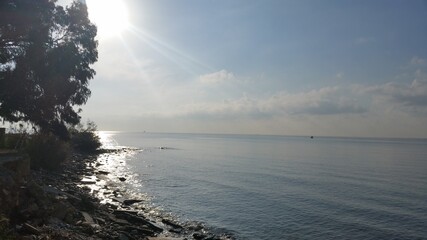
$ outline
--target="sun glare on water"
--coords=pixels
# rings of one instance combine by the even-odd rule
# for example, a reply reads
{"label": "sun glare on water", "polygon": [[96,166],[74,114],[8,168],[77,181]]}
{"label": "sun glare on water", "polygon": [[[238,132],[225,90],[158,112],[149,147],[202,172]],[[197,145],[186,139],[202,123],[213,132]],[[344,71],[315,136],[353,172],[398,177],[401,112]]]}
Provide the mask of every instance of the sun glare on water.
{"label": "sun glare on water", "polygon": [[129,28],[129,24],[128,13],[126,6],[123,0],[86,0],[87,5],[90,19],[98,28],[98,37],[103,38],[118,36],[122,33]]}

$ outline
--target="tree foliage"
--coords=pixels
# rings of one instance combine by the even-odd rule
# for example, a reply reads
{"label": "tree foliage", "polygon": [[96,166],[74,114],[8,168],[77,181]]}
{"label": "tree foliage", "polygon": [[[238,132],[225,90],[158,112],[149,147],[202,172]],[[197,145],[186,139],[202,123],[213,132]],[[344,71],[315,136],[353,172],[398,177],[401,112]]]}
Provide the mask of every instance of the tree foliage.
{"label": "tree foliage", "polygon": [[69,136],[65,124],[76,125],[80,120],[80,109],[75,110],[76,106],[85,104],[91,93],[88,87],[89,80],[93,78],[95,71],[90,67],[98,58],[96,37],[97,28],[89,21],[86,5],[78,1],[73,2],[68,8],[56,5],[56,0],[0,0],[0,117],[12,122],[23,121],[30,122],[36,126],[43,132],[50,132],[65,138]]}

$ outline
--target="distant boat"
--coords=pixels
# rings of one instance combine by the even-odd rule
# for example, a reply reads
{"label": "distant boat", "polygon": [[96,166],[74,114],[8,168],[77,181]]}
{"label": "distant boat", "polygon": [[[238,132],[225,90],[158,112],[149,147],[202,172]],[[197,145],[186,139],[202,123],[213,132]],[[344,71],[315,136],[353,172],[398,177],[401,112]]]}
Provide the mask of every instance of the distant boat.
{"label": "distant boat", "polygon": [[315,137],[311,136],[310,138],[313,139]]}

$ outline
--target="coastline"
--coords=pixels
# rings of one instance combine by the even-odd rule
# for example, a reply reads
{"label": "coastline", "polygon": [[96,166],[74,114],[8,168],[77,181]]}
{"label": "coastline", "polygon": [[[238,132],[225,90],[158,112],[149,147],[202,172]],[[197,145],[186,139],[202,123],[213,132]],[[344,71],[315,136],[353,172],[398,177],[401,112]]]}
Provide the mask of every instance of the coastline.
{"label": "coastline", "polygon": [[[160,240],[172,240],[197,239],[209,240],[234,239],[229,236],[218,236],[208,232],[202,224],[182,224],[176,221],[172,217],[150,214],[151,209],[145,206],[150,203],[145,198],[135,198],[125,186],[129,176],[120,171],[119,165],[124,163],[126,157],[138,151],[137,149],[122,148],[109,150],[93,155],[89,155],[74,153],[69,162],[59,172],[49,172],[41,170],[31,170],[27,180],[13,186],[18,188],[17,200],[10,217],[2,217],[0,226],[3,226],[4,239],[79,239]],[[13,187],[11,189],[3,189],[3,193],[11,194]],[[11,200],[16,200],[11,196]]]}

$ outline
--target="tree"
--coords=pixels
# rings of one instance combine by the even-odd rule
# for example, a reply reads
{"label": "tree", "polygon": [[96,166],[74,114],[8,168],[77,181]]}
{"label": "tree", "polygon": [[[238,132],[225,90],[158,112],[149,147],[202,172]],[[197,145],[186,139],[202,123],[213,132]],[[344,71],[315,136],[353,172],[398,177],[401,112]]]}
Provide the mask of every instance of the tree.
{"label": "tree", "polygon": [[49,132],[63,138],[68,138],[67,124],[74,125],[79,123],[81,109],[75,109],[76,107],[85,104],[91,93],[88,87],[89,81],[94,77],[95,71],[90,67],[98,58],[96,35],[97,29],[88,19],[87,6],[83,3],[75,0],[68,8],[56,5],[56,0],[0,0],[0,117],[12,122],[23,121],[32,123],[42,132]]}

